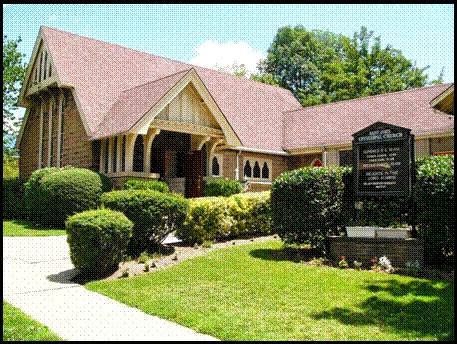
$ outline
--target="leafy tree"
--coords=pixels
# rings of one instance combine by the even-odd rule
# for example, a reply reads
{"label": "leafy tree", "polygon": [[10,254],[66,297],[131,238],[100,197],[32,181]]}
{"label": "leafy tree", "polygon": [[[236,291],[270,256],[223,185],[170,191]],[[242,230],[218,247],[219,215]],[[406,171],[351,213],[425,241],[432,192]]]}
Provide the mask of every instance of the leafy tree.
{"label": "leafy tree", "polygon": [[26,67],[26,63],[22,62],[25,55],[18,51],[18,45],[21,41],[20,37],[16,40],[8,40],[7,36],[3,36],[3,146],[4,154],[12,154],[14,151],[13,146],[19,127],[19,121],[16,120],[14,116],[13,111],[17,109],[17,104],[20,87],[25,75]]}
{"label": "leafy tree", "polygon": [[428,67],[420,68],[402,55],[401,51],[389,45],[382,47],[380,37],[373,37],[373,31],[369,31],[364,27],[351,38],[326,31],[315,30],[309,31],[302,26],[291,27],[287,26],[279,29],[268,51],[267,57],[259,65],[260,74],[253,76],[253,79],[268,83],[276,81],[279,85],[292,91],[299,101],[305,106],[397,91],[424,86],[427,81],[427,76],[424,72]]}

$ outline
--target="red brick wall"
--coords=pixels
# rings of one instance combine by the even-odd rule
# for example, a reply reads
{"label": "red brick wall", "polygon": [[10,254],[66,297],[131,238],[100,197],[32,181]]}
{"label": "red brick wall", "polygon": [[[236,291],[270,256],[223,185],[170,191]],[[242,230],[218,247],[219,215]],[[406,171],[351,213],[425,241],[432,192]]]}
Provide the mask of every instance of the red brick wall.
{"label": "red brick wall", "polygon": [[21,143],[19,147],[20,151],[19,168],[19,174],[21,179],[27,178],[37,168],[38,164],[39,131],[39,106],[33,105],[29,114],[22,136]]}

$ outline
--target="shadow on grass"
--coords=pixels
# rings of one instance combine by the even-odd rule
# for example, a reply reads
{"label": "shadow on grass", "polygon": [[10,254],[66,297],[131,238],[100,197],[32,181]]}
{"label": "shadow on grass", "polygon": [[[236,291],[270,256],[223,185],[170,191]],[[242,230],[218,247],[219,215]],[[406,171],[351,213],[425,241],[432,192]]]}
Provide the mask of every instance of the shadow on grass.
{"label": "shadow on grass", "polygon": [[394,279],[372,283],[367,282],[363,288],[374,294],[383,292],[390,294],[388,298],[382,295],[374,295],[359,304],[355,305],[359,310],[335,307],[330,310],[313,314],[312,317],[317,320],[328,319],[335,319],[344,324],[357,326],[370,325],[376,325],[383,329],[413,336],[422,337],[434,337],[439,340],[454,340],[454,305],[453,284],[448,282],[419,281],[401,282]]}
{"label": "shadow on grass", "polygon": [[289,261],[298,262],[302,261],[307,262],[320,257],[319,252],[315,249],[307,247],[294,247],[287,246],[277,249],[255,249],[250,251],[250,254],[252,257],[266,260],[281,261]]}
{"label": "shadow on grass", "polygon": [[51,230],[65,230],[65,228],[61,229],[52,227],[46,227],[42,225],[38,224],[34,224],[33,222],[26,220],[10,220],[11,223],[21,227],[25,229],[34,230],[40,230],[44,231]]}

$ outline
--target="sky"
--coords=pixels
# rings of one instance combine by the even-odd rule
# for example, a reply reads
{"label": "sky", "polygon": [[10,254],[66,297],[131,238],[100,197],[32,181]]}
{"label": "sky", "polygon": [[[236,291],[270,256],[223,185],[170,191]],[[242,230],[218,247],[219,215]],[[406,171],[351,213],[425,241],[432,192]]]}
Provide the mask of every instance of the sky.
{"label": "sky", "polygon": [[48,26],[161,56],[210,68],[230,70],[232,64],[244,64],[249,73],[255,72],[257,61],[265,57],[279,27],[301,25],[308,29],[328,30],[351,37],[362,25],[373,31],[375,36],[380,36],[382,46],[389,44],[398,49],[409,59],[416,62],[418,67],[430,66],[426,73],[434,80],[444,66],[444,82],[454,82],[454,4],[383,4],[379,5],[367,4],[267,4],[228,4],[224,5],[214,4],[203,5],[189,4],[96,5],[92,4],[5,4],[3,8],[3,33],[10,38],[22,37],[19,50],[26,54],[26,61],[30,58],[40,25]]}

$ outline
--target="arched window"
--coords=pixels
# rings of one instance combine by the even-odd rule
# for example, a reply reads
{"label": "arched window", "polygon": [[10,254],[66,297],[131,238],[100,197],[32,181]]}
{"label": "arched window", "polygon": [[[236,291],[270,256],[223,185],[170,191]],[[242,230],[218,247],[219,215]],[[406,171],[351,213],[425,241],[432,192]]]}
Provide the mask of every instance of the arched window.
{"label": "arched window", "polygon": [[220,174],[220,168],[218,160],[216,156],[212,158],[212,166],[211,171],[212,169],[212,175],[215,176],[219,176]]}
{"label": "arched window", "polygon": [[127,136],[123,135],[122,142],[122,154],[121,152],[122,159],[122,163],[121,170],[124,171],[125,171],[125,161],[126,145],[126,137]]}
{"label": "arched window", "polygon": [[46,50],[44,57],[44,67],[43,80],[45,80],[47,76],[47,52]]}
{"label": "arched window", "polygon": [[256,178],[260,178],[260,167],[258,161],[256,161],[254,165],[253,172],[253,177]]}
{"label": "arched window", "polygon": [[244,168],[244,176],[247,177],[252,177],[252,169],[249,161],[250,160],[246,161]]}
{"label": "arched window", "polygon": [[267,162],[264,162],[262,169],[262,178],[267,179],[269,178],[269,170]]}
{"label": "arched window", "polygon": [[136,172],[143,172],[144,161],[144,150],[143,137],[142,135],[138,135],[135,141],[134,147],[133,162],[133,171]]}
{"label": "arched window", "polygon": [[116,172],[117,164],[117,137],[114,138],[113,148],[113,152],[112,167],[112,171],[115,172]]}
{"label": "arched window", "polygon": [[104,164],[105,174],[109,173],[108,172],[108,159],[109,145],[109,141],[107,138],[105,141],[104,151],[105,149],[105,154],[104,156],[105,160]]}

